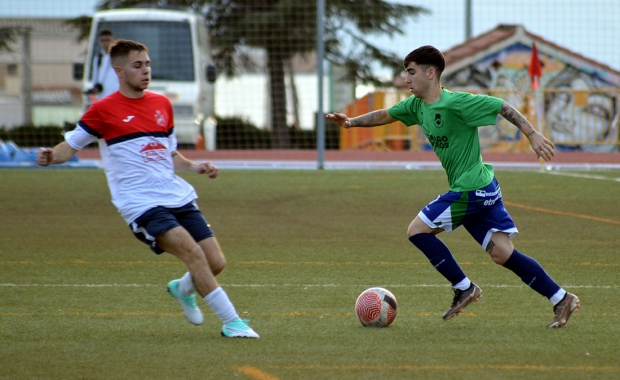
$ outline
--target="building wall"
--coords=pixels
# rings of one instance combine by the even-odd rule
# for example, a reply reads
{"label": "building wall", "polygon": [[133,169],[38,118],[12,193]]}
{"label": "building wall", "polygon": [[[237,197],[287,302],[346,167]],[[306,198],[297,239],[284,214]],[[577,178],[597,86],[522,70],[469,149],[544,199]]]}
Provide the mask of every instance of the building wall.
{"label": "building wall", "polygon": [[[592,151],[614,151],[618,143],[618,122],[620,107],[620,85],[617,81],[617,73],[605,70],[601,67],[593,64],[592,61],[538,44],[539,56],[542,66],[541,85],[537,92],[532,90],[528,68],[532,54],[531,43],[516,42],[501,49],[489,48],[489,52],[484,58],[442,77],[442,83],[451,90],[477,90],[503,98],[516,107],[541,131],[562,148]],[[518,131],[509,123],[499,119],[497,125],[479,129],[480,133],[491,136],[497,136],[496,141],[520,139]]]}
{"label": "building wall", "polygon": [[[73,63],[84,61],[87,47],[87,42],[76,43],[77,33],[65,25],[63,19],[0,19],[0,27],[31,27],[31,58],[33,101],[33,123],[44,125],[63,125],[68,119],[76,118],[68,122],[77,122],[82,101],[81,94],[81,81],[73,79]],[[220,76],[216,83],[216,98],[215,111],[217,115],[228,117],[240,117],[248,120],[260,128],[268,128],[270,116],[268,85],[268,78],[262,71],[257,73],[247,73],[231,79]],[[0,52],[0,117],[0,126],[14,127],[23,124],[22,98],[23,62],[23,37],[18,36],[11,52]],[[293,63],[299,108],[299,126],[303,129],[313,129],[315,125],[315,114],[318,108],[318,102],[316,68],[316,58],[312,53],[302,57],[297,57]],[[323,110],[327,112],[339,109],[354,98],[353,85],[337,81],[332,82],[327,71],[324,87],[325,94]],[[290,81],[287,75],[287,120],[290,125],[294,123],[293,100]],[[254,54],[259,67],[264,67],[264,52],[257,50]],[[338,69],[332,68],[332,75],[337,77]]]}
{"label": "building wall", "polygon": [[[30,59],[33,106],[32,118],[35,125],[63,125],[66,119],[75,116],[75,110],[81,108],[81,81],[73,80],[73,63],[83,61],[86,50],[86,42],[76,42],[77,33],[64,24],[65,19],[0,19],[0,27],[18,28],[30,28]],[[24,124],[22,82],[24,78],[24,40],[22,34],[16,33],[16,42],[11,45],[11,52],[0,52],[0,126],[12,127]]]}

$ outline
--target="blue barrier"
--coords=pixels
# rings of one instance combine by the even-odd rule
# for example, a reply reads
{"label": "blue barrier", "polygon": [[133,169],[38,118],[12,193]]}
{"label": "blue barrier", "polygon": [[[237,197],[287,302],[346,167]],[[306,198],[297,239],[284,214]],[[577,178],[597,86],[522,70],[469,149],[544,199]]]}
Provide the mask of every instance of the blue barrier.
{"label": "blue barrier", "polygon": [[[20,147],[12,141],[6,141],[0,140],[0,168],[9,168],[13,167],[17,168],[28,167],[41,167],[36,164],[36,155],[39,148],[22,148]],[[100,167],[100,164],[96,162],[80,162],[77,156],[73,156],[67,163],[54,166],[65,167]]]}

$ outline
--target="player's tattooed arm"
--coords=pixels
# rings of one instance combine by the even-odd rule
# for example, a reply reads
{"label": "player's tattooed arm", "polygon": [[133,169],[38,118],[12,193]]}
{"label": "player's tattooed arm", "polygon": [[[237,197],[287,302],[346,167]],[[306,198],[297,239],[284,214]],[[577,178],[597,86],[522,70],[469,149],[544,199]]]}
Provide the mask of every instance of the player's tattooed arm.
{"label": "player's tattooed arm", "polygon": [[536,153],[538,157],[546,161],[550,161],[554,155],[555,146],[551,141],[546,138],[539,132],[534,129],[530,123],[521,113],[508,103],[504,101],[500,111],[500,115],[513,124],[527,137],[530,143],[532,150]]}
{"label": "player's tattooed arm", "polygon": [[527,137],[529,137],[533,134],[537,132],[531,125],[529,121],[516,109],[511,105],[504,100],[499,114],[522,131],[521,132]]}
{"label": "player's tattooed arm", "polygon": [[396,121],[396,119],[390,116],[387,109],[383,109],[375,111],[353,118],[349,120],[352,127],[371,127],[383,125],[391,123]]}

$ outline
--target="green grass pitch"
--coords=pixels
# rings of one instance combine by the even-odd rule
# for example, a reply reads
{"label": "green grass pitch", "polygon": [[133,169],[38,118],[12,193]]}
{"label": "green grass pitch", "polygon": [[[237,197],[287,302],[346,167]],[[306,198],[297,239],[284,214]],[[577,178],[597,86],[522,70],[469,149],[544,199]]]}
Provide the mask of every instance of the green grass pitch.
{"label": "green grass pitch", "polygon": [[[182,263],[170,255],[156,256],[133,236],[112,205],[103,172],[95,169],[0,169],[0,379],[454,379],[620,379],[620,275],[620,184],[607,173],[600,173],[600,179],[563,176],[539,172],[497,171],[506,204],[521,233],[514,241],[519,250],[537,259],[558,283],[581,298],[582,308],[570,320],[567,329],[545,329],[553,316],[551,304],[524,285],[513,273],[494,264],[463,228],[440,236],[449,246],[469,277],[483,288],[484,298],[448,323],[440,318],[452,299],[450,287],[406,238],[406,229],[421,207],[448,188],[442,171],[312,171],[224,170],[216,181],[193,174],[182,174],[198,190],[200,208],[213,226],[229,264],[218,278],[242,317],[249,319],[261,338],[257,340],[227,340],[218,335],[222,325],[201,300],[206,322],[198,328],[185,321],[178,305],[166,292],[166,282],[185,273]],[[395,323],[384,329],[363,328],[354,315],[354,303],[359,293],[370,286],[384,286],[395,294],[399,307]]]}

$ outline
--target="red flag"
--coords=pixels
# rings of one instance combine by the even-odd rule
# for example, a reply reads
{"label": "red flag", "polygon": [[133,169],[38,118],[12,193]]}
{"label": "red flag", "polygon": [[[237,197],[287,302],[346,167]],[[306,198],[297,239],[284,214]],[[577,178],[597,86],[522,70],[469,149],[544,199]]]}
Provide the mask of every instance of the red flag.
{"label": "red flag", "polygon": [[540,61],[538,56],[538,52],[535,42],[532,45],[532,53],[531,60],[528,71],[531,78],[531,86],[534,91],[540,86],[540,79],[542,74]]}

